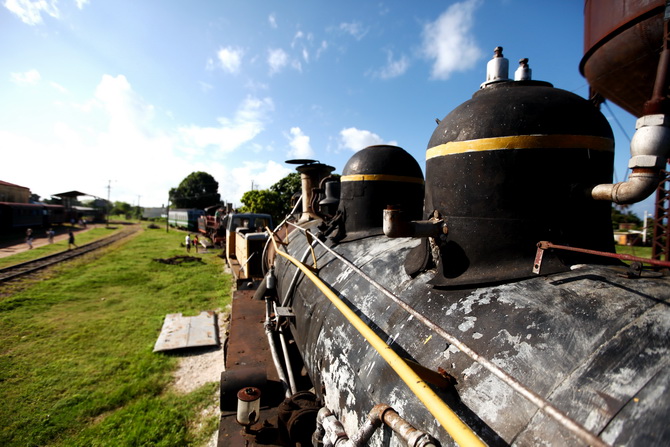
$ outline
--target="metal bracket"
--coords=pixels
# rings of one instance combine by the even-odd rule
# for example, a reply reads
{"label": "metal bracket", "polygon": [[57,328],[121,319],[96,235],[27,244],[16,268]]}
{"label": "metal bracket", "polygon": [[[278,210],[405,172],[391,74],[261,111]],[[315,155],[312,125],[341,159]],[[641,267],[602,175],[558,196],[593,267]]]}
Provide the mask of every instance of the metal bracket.
{"label": "metal bracket", "polygon": [[290,318],[295,318],[295,315],[291,307],[278,307],[280,306],[276,307],[275,312],[277,317]]}

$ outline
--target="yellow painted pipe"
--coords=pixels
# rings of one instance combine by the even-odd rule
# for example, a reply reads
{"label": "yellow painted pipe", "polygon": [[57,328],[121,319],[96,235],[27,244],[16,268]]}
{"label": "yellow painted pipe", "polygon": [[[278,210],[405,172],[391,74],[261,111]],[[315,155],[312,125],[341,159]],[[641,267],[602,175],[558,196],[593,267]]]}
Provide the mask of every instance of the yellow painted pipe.
{"label": "yellow painted pipe", "polygon": [[279,250],[275,243],[276,252],[287,259],[297,267],[305,274],[388,363],[411,390],[423,403],[430,412],[454,440],[458,444],[462,446],[486,446],[481,440],[454,412],[446,403],[435,394],[432,390],[412,369],[403,359],[399,356],[335,294],[308,268],[291,256]]}

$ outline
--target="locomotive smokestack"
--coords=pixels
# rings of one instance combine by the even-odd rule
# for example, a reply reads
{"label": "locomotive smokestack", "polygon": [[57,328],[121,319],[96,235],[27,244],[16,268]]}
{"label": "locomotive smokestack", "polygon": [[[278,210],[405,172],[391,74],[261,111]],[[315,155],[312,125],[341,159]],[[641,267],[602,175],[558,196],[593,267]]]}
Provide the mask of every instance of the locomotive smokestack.
{"label": "locomotive smokestack", "polygon": [[302,214],[299,222],[306,222],[319,217],[313,208],[312,202],[313,202],[314,189],[318,189],[321,180],[328,176],[335,168],[331,166],[316,162],[310,160],[310,164],[305,164],[295,169],[301,174],[302,190]]}

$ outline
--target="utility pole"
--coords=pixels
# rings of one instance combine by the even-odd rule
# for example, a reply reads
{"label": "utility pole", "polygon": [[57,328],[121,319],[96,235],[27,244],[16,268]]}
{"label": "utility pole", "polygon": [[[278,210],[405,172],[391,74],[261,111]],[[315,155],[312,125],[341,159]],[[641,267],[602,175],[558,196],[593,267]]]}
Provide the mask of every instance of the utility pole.
{"label": "utility pole", "polygon": [[109,179],[107,188],[108,190],[107,207],[106,220],[106,227],[109,227],[109,214],[111,210],[111,204],[110,200],[111,192],[111,179],[110,181]]}

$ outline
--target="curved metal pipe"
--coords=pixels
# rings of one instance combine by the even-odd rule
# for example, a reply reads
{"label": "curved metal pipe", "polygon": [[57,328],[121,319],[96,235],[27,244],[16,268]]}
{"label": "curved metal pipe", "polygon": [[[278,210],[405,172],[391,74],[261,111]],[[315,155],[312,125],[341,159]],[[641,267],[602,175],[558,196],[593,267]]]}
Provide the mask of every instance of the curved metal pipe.
{"label": "curved metal pipe", "polygon": [[633,170],[627,181],[614,184],[601,184],[594,187],[591,192],[591,196],[596,200],[604,200],[611,201],[617,204],[630,204],[639,202],[650,196],[656,189],[661,178],[659,170],[638,169]]}
{"label": "curved metal pipe", "polygon": [[270,318],[270,312],[272,304],[270,299],[266,299],[266,317],[264,326],[266,335],[268,339],[268,344],[270,348],[272,358],[280,380],[284,389],[284,393],[287,398],[291,396],[291,392],[288,379],[287,378],[281,363],[275,342],[271,327]]}
{"label": "curved metal pipe", "polygon": [[670,119],[668,115],[656,114],[658,115],[646,115],[638,119],[636,125],[636,131],[631,141],[630,148],[631,156],[628,167],[633,170],[627,181],[614,184],[601,184],[592,188],[590,192],[591,197],[596,200],[607,200],[619,204],[627,204],[636,203],[649,197],[656,189],[661,179],[661,169],[666,165],[670,148]]}
{"label": "curved metal pipe", "polygon": [[277,253],[298,267],[308,278],[331,302],[352,325],[356,329],[393,369],[425,406],[426,408],[459,445],[477,446],[484,446],[484,444],[469,426],[462,421],[458,416],[414,371],[400,356],[396,353],[351,309],[319,278],[306,266],[291,256],[285,253],[273,241]]}
{"label": "curved metal pipe", "polygon": [[325,447],[365,447],[374,433],[383,423],[392,429],[401,440],[409,447],[435,447],[436,443],[430,435],[415,428],[397,413],[393,408],[386,404],[376,404],[369,413],[364,423],[355,435],[349,438],[342,424],[327,407],[322,407],[317,414],[317,427],[315,434]]}

